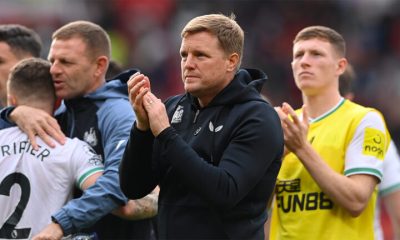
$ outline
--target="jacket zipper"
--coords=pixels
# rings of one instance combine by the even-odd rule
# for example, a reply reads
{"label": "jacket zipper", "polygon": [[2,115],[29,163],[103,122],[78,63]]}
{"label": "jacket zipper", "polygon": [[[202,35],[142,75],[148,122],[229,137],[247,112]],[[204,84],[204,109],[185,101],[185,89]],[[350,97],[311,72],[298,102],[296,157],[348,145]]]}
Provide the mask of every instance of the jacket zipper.
{"label": "jacket zipper", "polygon": [[197,110],[194,117],[193,123],[196,123],[197,122],[197,118],[200,112],[200,111],[198,108]]}
{"label": "jacket zipper", "polygon": [[69,134],[68,138],[69,137],[72,138],[74,137],[75,121],[75,114],[72,108],[68,108],[68,112],[71,113],[67,115],[71,117],[69,117],[67,118],[69,122],[67,127],[70,127]]}

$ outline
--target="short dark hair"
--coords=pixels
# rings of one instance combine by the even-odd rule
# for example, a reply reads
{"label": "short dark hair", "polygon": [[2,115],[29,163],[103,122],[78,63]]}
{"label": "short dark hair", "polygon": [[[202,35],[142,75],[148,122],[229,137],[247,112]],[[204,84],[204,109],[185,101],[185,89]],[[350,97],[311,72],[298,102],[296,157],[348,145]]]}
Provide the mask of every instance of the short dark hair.
{"label": "short dark hair", "polygon": [[31,29],[21,25],[15,24],[2,24],[0,27],[0,42],[5,42],[10,46],[11,50],[17,57],[21,58],[27,55],[34,57],[40,57],[42,46],[42,42],[39,36],[36,32]]}
{"label": "short dark hair", "polygon": [[109,36],[104,29],[100,26],[92,22],[79,20],[71,22],[61,27],[54,32],[52,36],[53,40],[57,39],[66,40],[77,37],[83,40],[86,45],[86,49],[88,56],[94,59],[100,56],[105,56],[110,60],[111,52],[111,42]]}
{"label": "short dark hair", "polygon": [[322,26],[310,26],[301,30],[296,36],[293,42],[294,44],[298,42],[298,41],[305,40],[313,39],[315,38],[327,41],[333,46],[337,53],[340,57],[345,57],[346,53],[346,45],[343,36],[333,29],[328,27]]}
{"label": "short dark hair", "polygon": [[50,72],[51,63],[43,59],[37,58],[29,58],[21,61],[14,66],[11,71],[9,75],[8,81],[8,87],[9,91],[17,97],[24,102],[36,102],[38,101],[43,102],[47,102],[51,101],[53,105],[56,99],[54,84]]}

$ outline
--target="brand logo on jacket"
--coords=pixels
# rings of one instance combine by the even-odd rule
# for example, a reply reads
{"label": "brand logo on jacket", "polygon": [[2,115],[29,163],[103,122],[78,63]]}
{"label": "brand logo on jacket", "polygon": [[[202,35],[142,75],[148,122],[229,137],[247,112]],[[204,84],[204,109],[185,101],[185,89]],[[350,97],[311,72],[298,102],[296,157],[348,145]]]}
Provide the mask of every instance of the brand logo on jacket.
{"label": "brand logo on jacket", "polygon": [[124,144],[126,140],[120,140],[117,145],[115,149],[116,150],[117,150]]}
{"label": "brand logo on jacket", "polygon": [[179,105],[178,106],[175,111],[172,118],[171,123],[178,123],[182,122],[182,118],[184,110],[183,111],[183,106]]}
{"label": "brand logo on jacket", "polygon": [[212,132],[218,132],[222,130],[223,126],[224,125],[217,126],[219,127],[214,128],[214,123],[213,125],[212,121],[210,121],[209,126],[209,130]]}
{"label": "brand logo on jacket", "polygon": [[194,134],[194,136],[197,136],[198,135],[202,128],[200,127],[197,129],[196,130]]}
{"label": "brand logo on jacket", "polygon": [[97,145],[98,141],[94,128],[92,126],[89,131],[84,133],[83,140],[89,144],[90,146],[95,147]]}

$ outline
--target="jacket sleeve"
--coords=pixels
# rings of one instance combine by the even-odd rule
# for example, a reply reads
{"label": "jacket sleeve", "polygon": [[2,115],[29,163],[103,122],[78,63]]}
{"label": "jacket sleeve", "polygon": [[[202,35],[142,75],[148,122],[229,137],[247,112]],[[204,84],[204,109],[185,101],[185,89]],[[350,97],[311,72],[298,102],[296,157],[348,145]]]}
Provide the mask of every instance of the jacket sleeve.
{"label": "jacket sleeve", "polygon": [[283,134],[278,116],[274,110],[270,107],[266,108],[250,108],[244,115],[245,119],[241,120],[233,132],[230,141],[223,153],[218,166],[214,166],[203,159],[198,155],[192,147],[188,145],[176,131],[171,127],[163,131],[157,138],[160,143],[163,158],[168,160],[174,170],[181,176],[182,180],[187,186],[200,195],[207,199],[209,203],[223,209],[228,209],[234,206],[250,192],[265,174],[273,161],[280,161],[283,150]]}
{"label": "jacket sleeve", "polygon": [[91,226],[101,218],[113,210],[127,202],[127,199],[120,189],[118,168],[124,151],[127,140],[129,136],[130,129],[134,121],[134,114],[128,101],[122,99],[119,101],[114,101],[110,103],[106,102],[98,112],[99,122],[99,126],[102,136],[102,142],[104,150],[104,171],[102,176],[97,179],[96,183],[86,190],[81,197],[70,201],[52,217],[62,226],[65,235],[78,231],[80,229]]}
{"label": "jacket sleeve", "polygon": [[9,116],[11,113],[15,108],[16,107],[11,106],[3,108],[0,112],[0,130],[3,129],[13,126],[15,126],[15,125],[9,118]]}
{"label": "jacket sleeve", "polygon": [[[160,163],[156,160],[157,156],[156,152],[153,156],[154,149],[153,145],[154,141],[154,137],[151,131],[141,131],[136,128],[136,122],[131,130],[130,137],[125,149],[123,158],[120,167],[120,182],[123,193],[130,199],[138,199],[144,197],[154,189],[158,184],[158,179],[160,176]],[[165,103],[168,112],[173,112],[176,105],[185,95],[179,95],[168,98]]]}
{"label": "jacket sleeve", "polygon": [[123,192],[128,198],[133,199],[142,198],[153,190],[157,184],[153,177],[152,166],[152,151],[154,138],[150,130],[143,132],[136,128],[136,123],[132,128],[131,134],[122,159],[119,172],[121,188]]}

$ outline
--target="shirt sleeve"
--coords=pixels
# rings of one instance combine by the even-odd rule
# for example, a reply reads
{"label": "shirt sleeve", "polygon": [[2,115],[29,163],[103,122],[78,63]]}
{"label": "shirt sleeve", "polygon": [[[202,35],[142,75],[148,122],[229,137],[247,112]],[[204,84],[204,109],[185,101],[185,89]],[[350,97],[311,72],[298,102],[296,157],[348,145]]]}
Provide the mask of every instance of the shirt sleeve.
{"label": "shirt sleeve", "polygon": [[121,161],[119,173],[120,175],[120,182],[122,191],[126,194],[127,197],[134,199],[142,198],[153,190],[157,184],[157,180],[152,177],[153,173],[152,168],[152,153],[154,138],[150,130],[148,131],[140,131],[135,125],[132,127],[131,136],[126,146],[123,157]]}
{"label": "shirt sleeve", "polygon": [[15,124],[14,123],[10,121],[9,116],[11,113],[15,108],[16,107],[10,106],[8,107],[4,107],[6,108],[1,109],[0,114],[0,130],[3,129],[13,126],[15,126]]}
{"label": "shirt sleeve", "polygon": [[383,163],[383,178],[380,185],[379,186],[379,195],[384,196],[396,191],[400,191],[400,157],[396,148],[395,144],[391,141]]}
{"label": "shirt sleeve", "polygon": [[101,156],[96,153],[87,143],[76,138],[74,140],[75,146],[72,152],[71,162],[72,166],[73,174],[75,178],[76,185],[81,189],[83,184],[86,180],[88,178],[92,175],[99,172],[103,172],[104,168],[102,161]]}
{"label": "shirt sleeve", "polygon": [[351,141],[346,151],[345,162],[345,168],[344,175],[348,176],[356,174],[366,174],[375,176],[380,180],[382,179],[383,171],[383,161],[386,153],[388,141],[387,140],[386,129],[385,124],[381,116],[376,111],[371,111],[366,114],[359,124]]}
{"label": "shirt sleeve", "polygon": [[98,178],[95,184],[88,188],[81,197],[70,201],[61,209],[52,217],[62,226],[65,235],[73,233],[83,228],[89,227],[95,223],[100,219],[118,207],[125,204],[128,200],[121,190],[119,180],[119,166],[127,140],[129,136],[130,130],[135,118],[131,107],[127,99],[121,99],[119,100],[111,101],[104,103],[98,112],[99,122],[99,129],[101,132],[104,151],[104,170],[103,175]]}

